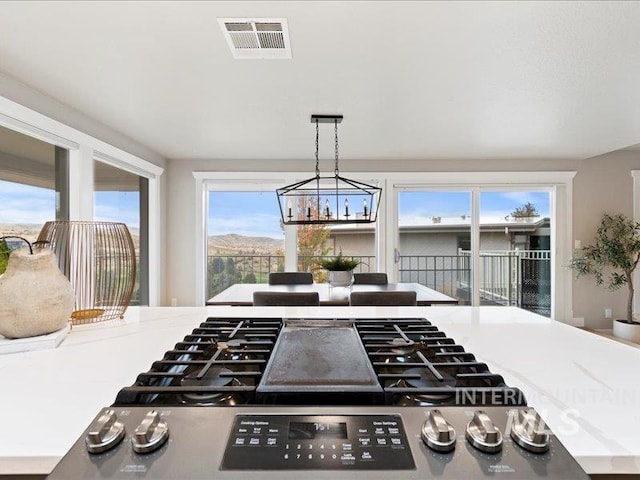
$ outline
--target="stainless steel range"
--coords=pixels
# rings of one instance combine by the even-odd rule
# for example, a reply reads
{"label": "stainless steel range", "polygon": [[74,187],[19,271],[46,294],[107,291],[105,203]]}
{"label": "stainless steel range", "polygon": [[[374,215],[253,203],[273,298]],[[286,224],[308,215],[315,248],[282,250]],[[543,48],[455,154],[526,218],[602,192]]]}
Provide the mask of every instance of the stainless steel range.
{"label": "stainless steel range", "polygon": [[493,476],[506,479],[542,478],[567,480],[588,478],[517,388],[508,387],[503,379],[424,318],[335,320],[262,318],[209,318],[137,378],[134,385],[120,390],[112,407],[104,408],[48,478],[55,479],[84,478],[232,479],[253,478],[275,479],[326,478],[418,479],[431,478],[469,479]]}

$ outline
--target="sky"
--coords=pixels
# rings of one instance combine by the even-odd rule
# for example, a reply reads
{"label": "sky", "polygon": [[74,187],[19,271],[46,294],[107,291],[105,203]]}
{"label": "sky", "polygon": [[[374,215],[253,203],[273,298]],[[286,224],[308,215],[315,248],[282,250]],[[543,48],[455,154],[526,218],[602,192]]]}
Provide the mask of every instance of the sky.
{"label": "sky", "polygon": [[[459,217],[463,215],[470,216],[471,212],[471,194],[467,192],[419,192],[408,191],[399,193],[399,219],[401,224],[410,224],[431,223],[431,217]],[[549,192],[513,191],[480,192],[480,221],[492,219],[503,219],[511,214],[516,208],[521,207],[528,202],[534,205],[541,217],[550,217],[550,196]]]}
{"label": "sky", "polygon": [[28,186],[12,182],[0,181],[0,223],[10,223],[17,224],[28,223],[43,224],[47,221],[55,220],[55,192],[50,189]]}
{"label": "sky", "polygon": [[[249,236],[263,236],[281,239],[285,237],[279,225],[280,213],[275,192],[210,192],[209,202],[208,235],[219,235],[233,233]],[[55,193],[50,189],[28,186],[0,180],[0,223],[29,223],[42,224],[55,218]],[[406,191],[399,194],[399,217],[401,224],[431,222],[432,217],[457,217],[471,214],[470,194],[466,192],[428,192]],[[550,195],[546,192],[480,192],[480,217],[505,217],[518,207],[530,201],[542,216],[550,216]],[[94,220],[124,222],[130,227],[139,228],[139,192],[95,192],[94,197]]]}
{"label": "sky", "polygon": [[[209,202],[208,235],[219,235],[233,233],[250,236],[265,236],[275,238],[285,238],[279,226],[280,214],[276,192],[210,192]],[[449,217],[457,217],[471,214],[471,198],[468,192],[411,192],[400,192],[399,203],[399,218],[401,223],[430,223],[433,216]],[[534,205],[541,216],[550,216],[549,192],[480,192],[481,218],[503,218],[529,201]]]}
{"label": "sky", "polygon": [[[55,220],[55,192],[50,189],[24,185],[12,182],[0,181],[0,223],[22,223],[43,224],[47,221]],[[95,192],[94,197],[94,220],[101,221],[123,222],[131,227],[139,228],[139,192],[128,191],[126,192]]]}
{"label": "sky", "polygon": [[280,227],[280,220],[281,216],[275,191],[269,192],[210,192],[209,196],[208,229],[208,235],[220,235],[234,233],[249,236],[261,236],[284,239],[284,234]]}

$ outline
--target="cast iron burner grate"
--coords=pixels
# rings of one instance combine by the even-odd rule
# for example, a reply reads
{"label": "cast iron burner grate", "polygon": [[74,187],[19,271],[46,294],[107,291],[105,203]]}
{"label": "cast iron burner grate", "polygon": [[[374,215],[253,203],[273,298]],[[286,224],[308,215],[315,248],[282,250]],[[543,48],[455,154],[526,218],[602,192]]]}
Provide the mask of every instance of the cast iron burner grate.
{"label": "cast iron burner grate", "polygon": [[153,363],[150,370],[138,376],[134,385],[121,389],[116,398],[115,405],[148,404],[191,405],[234,405],[253,402],[255,389],[269,359],[282,325],[282,318],[237,319],[210,317],[172,349],[166,352],[163,359]]}
{"label": "cast iron burner grate", "polygon": [[502,376],[491,373],[485,363],[478,362],[473,354],[465,352],[464,348],[423,318],[410,319],[362,320],[356,321],[356,327],[385,393],[385,403],[410,406],[443,405],[527,405],[524,395],[519,389],[507,387]]}
{"label": "cast iron burner grate", "polygon": [[[490,372],[487,366],[424,318],[344,320],[354,324],[369,360],[382,391],[372,394],[316,391],[291,394],[286,387],[267,394],[256,392],[283,328],[284,319],[278,318],[231,318],[211,317],[197,327],[160,360],[153,363],[150,370],[139,375],[134,385],[120,389],[114,405],[138,405],[142,404],[196,406],[238,405],[242,404],[335,405],[364,405],[381,404],[407,406],[448,405],[527,405],[521,390],[507,386],[502,376]],[[340,321],[327,321],[328,326]]]}

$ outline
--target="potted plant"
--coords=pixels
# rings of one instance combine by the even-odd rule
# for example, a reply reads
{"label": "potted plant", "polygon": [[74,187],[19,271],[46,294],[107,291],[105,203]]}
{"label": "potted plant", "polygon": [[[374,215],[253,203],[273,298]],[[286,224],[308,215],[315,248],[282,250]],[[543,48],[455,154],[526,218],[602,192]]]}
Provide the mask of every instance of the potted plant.
{"label": "potted plant", "polygon": [[604,213],[597,231],[595,241],[592,245],[582,248],[580,255],[572,259],[570,265],[576,272],[578,277],[585,274],[593,275],[598,285],[604,284],[611,290],[615,290],[627,284],[628,293],[626,319],[616,319],[613,323],[613,331],[616,336],[640,343],[640,323],[633,320],[633,303],[634,291],[633,274],[640,260],[640,223],[628,218],[621,214],[609,215]]}
{"label": "potted plant", "polygon": [[342,256],[342,250],[336,257],[319,259],[318,264],[329,272],[329,284],[334,287],[348,287],[352,285],[354,280],[353,273],[353,269],[362,262],[352,258],[346,258]]}

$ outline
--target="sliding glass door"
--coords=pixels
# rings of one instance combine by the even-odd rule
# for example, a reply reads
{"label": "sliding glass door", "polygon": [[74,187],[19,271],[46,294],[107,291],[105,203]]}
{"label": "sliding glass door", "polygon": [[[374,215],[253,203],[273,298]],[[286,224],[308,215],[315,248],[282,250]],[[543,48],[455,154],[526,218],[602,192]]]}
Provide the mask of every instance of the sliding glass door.
{"label": "sliding glass door", "polygon": [[417,187],[396,187],[397,203],[397,229],[395,239],[395,254],[396,278],[401,282],[416,282],[454,298],[462,305],[513,305],[547,316],[551,316],[552,278],[552,245],[551,187],[532,188],[492,187],[471,186],[467,188]]}
{"label": "sliding glass door", "polygon": [[458,300],[460,304],[470,304],[473,278],[471,256],[471,196],[469,192],[460,191],[403,190],[398,192],[398,231],[396,253],[397,278],[399,282],[419,283]]}

